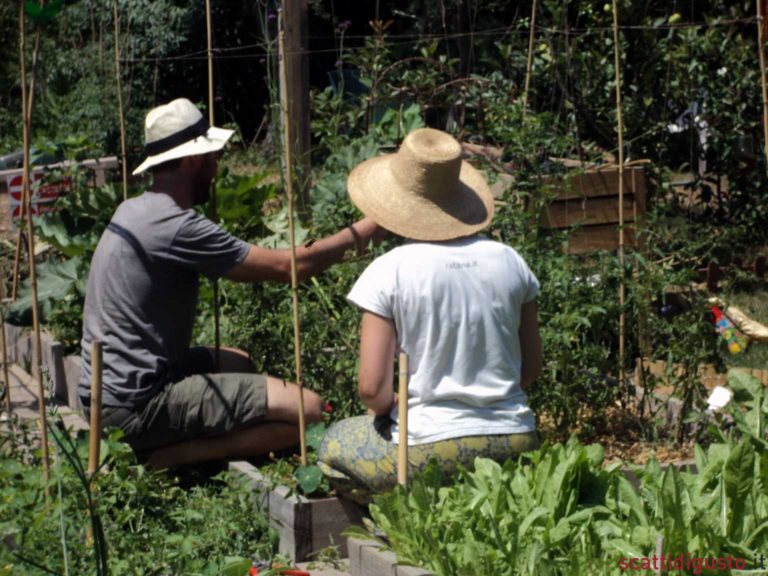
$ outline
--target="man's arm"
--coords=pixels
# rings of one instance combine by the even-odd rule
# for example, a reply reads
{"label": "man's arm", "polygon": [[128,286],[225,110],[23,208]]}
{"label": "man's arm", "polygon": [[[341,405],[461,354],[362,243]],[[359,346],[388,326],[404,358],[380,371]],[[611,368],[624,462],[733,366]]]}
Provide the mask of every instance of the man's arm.
{"label": "man's arm", "polygon": [[523,390],[528,391],[530,386],[541,373],[543,365],[542,345],[539,331],[536,300],[532,300],[521,307],[521,318],[519,330],[519,336],[522,360],[521,377],[521,386]]}
{"label": "man's arm", "polygon": [[393,386],[394,358],[396,346],[396,333],[393,320],[368,312],[363,312],[361,327],[360,362],[358,377],[358,387],[361,400],[375,415],[387,415],[395,404],[395,398]]}
{"label": "man's arm", "polygon": [[[297,278],[302,281],[323,271],[335,263],[341,261],[347,250],[355,249],[360,253],[372,237],[382,235],[383,231],[371,218],[365,218],[333,235],[316,241],[309,246],[296,246],[296,256]],[[232,268],[225,277],[232,281],[255,282],[269,280],[291,283],[290,249],[270,249],[251,245],[249,253],[243,261]]]}

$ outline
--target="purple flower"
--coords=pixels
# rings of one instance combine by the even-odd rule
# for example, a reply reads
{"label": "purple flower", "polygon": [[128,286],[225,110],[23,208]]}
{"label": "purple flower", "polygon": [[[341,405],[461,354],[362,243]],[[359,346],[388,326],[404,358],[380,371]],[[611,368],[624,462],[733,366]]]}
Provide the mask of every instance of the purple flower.
{"label": "purple flower", "polygon": [[343,64],[343,60],[340,59],[335,62],[334,66],[338,68],[341,68]]}
{"label": "purple flower", "polygon": [[277,15],[274,13],[269,13],[268,16],[268,20],[273,20],[277,19]]}
{"label": "purple flower", "polygon": [[338,30],[342,32],[345,31],[351,26],[352,22],[349,20],[345,20],[338,25]]}
{"label": "purple flower", "polygon": [[261,64],[265,64],[266,62],[266,58],[263,57],[259,59],[259,63]]}

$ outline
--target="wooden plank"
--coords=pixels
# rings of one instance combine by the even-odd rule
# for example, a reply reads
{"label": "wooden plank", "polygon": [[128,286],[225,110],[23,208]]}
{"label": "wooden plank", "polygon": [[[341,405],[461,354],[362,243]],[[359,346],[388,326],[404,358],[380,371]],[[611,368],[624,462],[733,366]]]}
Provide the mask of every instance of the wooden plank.
{"label": "wooden plank", "polygon": [[340,534],[350,526],[362,524],[362,518],[359,507],[352,501],[344,499],[332,498],[334,499],[324,499],[310,502],[311,510],[311,547],[313,551],[321,550],[333,545],[339,546],[339,552],[343,558],[347,555],[346,538],[339,538]]}
{"label": "wooden plank", "polygon": [[68,394],[64,364],[63,347],[61,343],[57,341],[49,341],[47,340],[43,342],[43,362],[48,371],[49,376],[53,385],[54,397],[60,401],[68,404]]}
{"label": "wooden plank", "polygon": [[[619,222],[619,197],[596,197],[592,198],[557,201],[550,204],[542,214],[540,221],[541,227],[547,229],[560,229],[575,226],[586,226],[591,225],[614,224]],[[626,193],[624,203],[624,222],[633,222],[635,218],[634,209],[634,196]]]}
{"label": "wooden plank", "polygon": [[81,411],[82,407],[77,390],[81,374],[81,360],[80,356],[69,355],[63,359],[63,364],[67,394],[67,404],[72,410]]}
{"label": "wooden plank", "polygon": [[264,496],[259,503],[261,509],[269,515],[270,525],[278,531],[280,537],[279,552],[287,556],[294,562],[300,562],[310,559],[313,554],[332,544],[339,545],[342,554],[346,554],[346,540],[341,536],[341,532],[353,524],[361,524],[361,516],[358,508],[353,502],[336,498],[324,498],[312,500],[294,493],[285,486],[276,486],[261,474],[256,467],[245,461],[237,461],[229,463],[229,469],[246,477],[252,488],[263,492]]}
{"label": "wooden plank", "polygon": [[[606,250],[613,251],[618,249],[619,245],[619,233],[617,225],[602,225],[585,227],[574,231],[568,239],[567,248],[567,252],[571,254],[582,254],[602,250]],[[625,228],[625,246],[636,246],[637,240],[634,230],[630,225]]]}
{"label": "wooden plank", "polygon": [[364,547],[361,551],[361,570],[359,576],[397,576],[396,563],[396,556],[393,552],[387,551],[372,547]]}
{"label": "wooden plank", "polygon": [[[610,167],[610,169],[591,171],[580,173],[568,174],[564,177],[548,177],[544,179],[544,186],[551,190],[557,190],[556,200],[579,199],[597,197],[609,197],[618,195],[618,169]],[[624,170],[624,187],[625,195],[634,193],[644,198],[646,194],[647,184],[643,167],[631,167]]]}

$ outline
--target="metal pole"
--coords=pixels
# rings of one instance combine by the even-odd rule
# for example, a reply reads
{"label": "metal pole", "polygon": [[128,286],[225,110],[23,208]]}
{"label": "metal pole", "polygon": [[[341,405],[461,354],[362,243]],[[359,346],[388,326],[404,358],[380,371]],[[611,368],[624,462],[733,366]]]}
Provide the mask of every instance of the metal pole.
{"label": "metal pole", "polygon": [[290,116],[289,109],[291,102],[287,89],[285,62],[285,47],[282,12],[280,18],[279,45],[280,73],[280,88],[281,106],[284,140],[284,153],[286,189],[288,202],[288,213],[290,244],[291,284],[293,312],[294,337],[296,380],[299,393],[299,406],[300,456],[302,465],[307,465],[306,426],[304,410],[302,367],[301,356],[301,341],[299,311],[294,218],[294,204],[292,158],[292,143],[290,139]]}

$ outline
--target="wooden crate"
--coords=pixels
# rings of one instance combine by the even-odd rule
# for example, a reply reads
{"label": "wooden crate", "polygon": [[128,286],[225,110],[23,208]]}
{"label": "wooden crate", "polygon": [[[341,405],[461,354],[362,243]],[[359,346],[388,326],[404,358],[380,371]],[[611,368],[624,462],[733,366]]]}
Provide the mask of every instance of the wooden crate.
{"label": "wooden crate", "polygon": [[347,556],[347,539],[341,536],[342,531],[352,525],[358,525],[363,522],[358,505],[349,500],[332,497],[311,500],[303,496],[294,493],[286,486],[272,487],[268,479],[261,475],[256,467],[245,461],[237,461],[229,463],[229,469],[246,478],[253,489],[260,491],[259,499],[261,511],[269,514],[270,525],[279,532],[279,553],[288,556],[293,562],[301,562],[311,559],[312,555],[332,545],[339,546],[341,557]]}
{"label": "wooden crate", "polygon": [[[599,250],[617,250],[619,246],[619,173],[616,167],[570,174],[562,178],[549,177],[545,181],[545,190],[556,190],[556,195],[541,215],[540,226],[544,229],[563,229],[577,227],[569,239],[567,251],[574,254],[587,253]],[[638,248],[638,240],[635,230],[642,226],[646,210],[646,180],[643,167],[627,167],[624,171],[624,203],[623,207],[625,246]]]}

